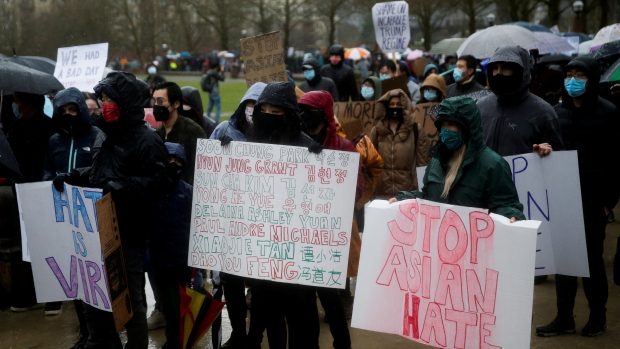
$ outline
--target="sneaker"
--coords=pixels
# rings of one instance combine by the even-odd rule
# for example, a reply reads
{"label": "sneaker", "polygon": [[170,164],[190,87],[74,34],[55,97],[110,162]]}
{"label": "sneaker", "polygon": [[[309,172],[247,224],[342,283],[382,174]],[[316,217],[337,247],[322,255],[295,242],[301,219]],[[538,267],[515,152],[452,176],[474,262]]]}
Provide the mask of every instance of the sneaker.
{"label": "sneaker", "polygon": [[12,312],[19,313],[37,309],[41,308],[44,305],[35,303],[35,304],[28,305],[26,306],[18,305],[14,305],[10,307],[10,309]]}
{"label": "sneaker", "polygon": [[587,337],[593,337],[601,335],[605,333],[606,329],[606,325],[603,321],[603,323],[596,321],[589,320],[582,330],[580,335]]}
{"label": "sneaker", "polygon": [[572,317],[568,319],[563,319],[558,316],[550,323],[546,325],[537,327],[536,332],[537,336],[544,337],[549,337],[561,335],[566,334],[572,334],[576,333],[574,320]]}
{"label": "sneaker", "polygon": [[165,327],[166,325],[166,321],[163,313],[159,310],[155,309],[150,315],[147,320],[148,330],[153,330]]}
{"label": "sneaker", "polygon": [[62,302],[47,302],[49,303],[45,303],[44,312],[45,316],[52,316],[61,314],[62,310]]}

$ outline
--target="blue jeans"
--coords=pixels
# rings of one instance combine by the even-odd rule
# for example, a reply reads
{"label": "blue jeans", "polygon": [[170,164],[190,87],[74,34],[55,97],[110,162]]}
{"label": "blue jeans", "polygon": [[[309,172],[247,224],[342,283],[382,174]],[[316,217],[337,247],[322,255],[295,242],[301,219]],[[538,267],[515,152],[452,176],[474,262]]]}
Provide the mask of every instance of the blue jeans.
{"label": "blue jeans", "polygon": [[220,93],[210,93],[209,96],[207,111],[207,116],[210,117],[214,106],[215,106],[216,110],[215,121],[216,125],[219,124],[221,112],[221,98],[219,94]]}

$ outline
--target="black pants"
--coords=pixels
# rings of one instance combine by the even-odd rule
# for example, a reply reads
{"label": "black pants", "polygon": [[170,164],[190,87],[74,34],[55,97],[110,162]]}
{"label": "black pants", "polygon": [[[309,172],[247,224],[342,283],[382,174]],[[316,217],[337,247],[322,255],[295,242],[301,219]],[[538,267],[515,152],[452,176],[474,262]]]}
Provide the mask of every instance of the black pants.
{"label": "black pants", "polygon": [[343,303],[344,290],[329,288],[317,288],[317,293],[323,308],[324,309],[333,339],[333,347],[336,349],[351,349],[351,340],[346,316]]}
{"label": "black pants", "polygon": [[154,273],[152,273],[155,280],[154,289],[157,288],[161,310],[166,320],[165,335],[166,333],[166,344],[161,348],[170,349],[176,349],[181,347],[180,342],[180,297],[179,293],[180,287],[184,287],[188,284],[189,274],[189,267],[184,267],[170,268],[152,265]]}
{"label": "black pants", "polygon": [[231,274],[221,273],[224,296],[226,300],[226,305],[232,330],[231,335],[231,339],[244,341],[246,336],[246,324],[247,308],[246,303],[244,278]]}
{"label": "black pants", "polygon": [[[606,220],[602,205],[601,207],[593,205],[587,206],[584,202],[584,215],[585,231],[590,277],[583,279],[584,292],[586,296],[590,310],[590,319],[596,321],[601,321],[605,322],[606,306],[608,295],[608,284],[603,257]],[[572,318],[577,290],[577,277],[561,275],[556,275],[556,288],[558,315],[563,318]]]}

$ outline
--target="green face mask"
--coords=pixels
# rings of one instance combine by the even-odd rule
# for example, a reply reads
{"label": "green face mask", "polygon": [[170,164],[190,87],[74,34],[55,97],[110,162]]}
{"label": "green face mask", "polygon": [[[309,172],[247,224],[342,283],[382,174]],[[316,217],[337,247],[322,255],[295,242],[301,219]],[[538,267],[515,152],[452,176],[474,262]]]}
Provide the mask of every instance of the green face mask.
{"label": "green face mask", "polygon": [[455,150],[461,147],[463,143],[463,140],[461,132],[455,131],[450,130],[446,128],[441,128],[440,135],[440,139],[442,143],[446,145],[449,150]]}

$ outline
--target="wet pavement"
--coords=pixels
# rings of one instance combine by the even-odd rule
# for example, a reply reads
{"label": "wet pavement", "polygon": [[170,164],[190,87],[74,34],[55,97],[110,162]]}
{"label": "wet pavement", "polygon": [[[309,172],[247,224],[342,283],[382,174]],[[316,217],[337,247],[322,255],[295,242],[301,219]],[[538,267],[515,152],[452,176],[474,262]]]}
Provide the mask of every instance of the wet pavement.
{"label": "wet pavement", "polygon": [[[615,222],[608,225],[605,249],[605,260],[610,283],[607,319],[608,330],[604,335],[593,338],[585,338],[578,334],[547,338],[535,337],[535,326],[550,322],[555,315],[555,286],[552,278],[540,285],[535,286],[534,297],[531,348],[569,349],[594,348],[620,348],[620,287],[612,283],[612,267],[614,255],[616,251],[616,240],[620,233],[620,223]],[[66,302],[60,316],[45,317],[41,308],[22,313],[13,313],[8,310],[0,311],[0,349],[43,349],[70,348],[77,338],[78,328],[77,321],[71,302]],[[425,346],[412,342],[402,337],[355,329],[351,329],[353,348],[383,348],[387,349],[414,348],[425,348]],[[587,320],[588,313],[586,300],[580,284],[575,309],[577,330],[584,326]],[[150,331],[150,341],[149,348],[160,348],[164,341],[164,329]],[[321,333],[320,344],[322,348],[330,348],[332,339],[327,324],[321,320]],[[227,340],[230,333],[230,327],[224,309],[223,332],[223,340]],[[196,348],[211,348],[209,333]],[[147,297],[149,301],[149,315],[153,308],[151,287],[147,287]],[[620,210],[616,208],[616,216],[620,218]],[[265,339],[262,348],[269,348]]]}

